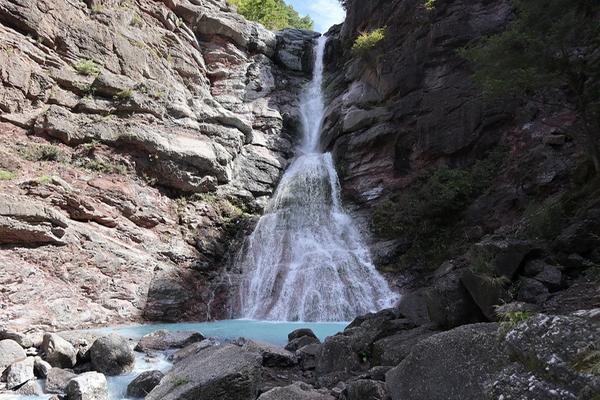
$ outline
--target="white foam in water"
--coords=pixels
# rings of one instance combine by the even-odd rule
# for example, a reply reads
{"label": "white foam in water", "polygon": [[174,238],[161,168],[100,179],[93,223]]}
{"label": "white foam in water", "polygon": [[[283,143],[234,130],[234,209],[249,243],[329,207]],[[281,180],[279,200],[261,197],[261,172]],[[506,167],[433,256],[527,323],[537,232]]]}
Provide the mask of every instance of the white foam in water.
{"label": "white foam in water", "polygon": [[304,92],[301,100],[301,113],[304,131],[303,142],[298,155],[283,176],[273,198],[248,241],[247,249],[240,261],[245,277],[240,290],[241,316],[245,318],[287,321],[347,321],[358,315],[392,306],[397,297],[373,265],[369,252],[352,220],[342,207],[338,180],[331,154],[319,152],[319,141],[324,109],[322,88],[323,72],[323,56],[326,38],[322,36],[318,41],[313,79]]}

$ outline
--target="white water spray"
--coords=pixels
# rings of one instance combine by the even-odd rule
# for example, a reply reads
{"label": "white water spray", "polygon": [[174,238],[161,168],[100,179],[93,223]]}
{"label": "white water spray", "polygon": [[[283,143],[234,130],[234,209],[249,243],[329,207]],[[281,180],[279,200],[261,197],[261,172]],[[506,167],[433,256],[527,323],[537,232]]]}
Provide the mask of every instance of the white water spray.
{"label": "white water spray", "polygon": [[285,173],[273,197],[248,241],[248,246],[240,262],[244,276],[240,291],[241,317],[257,319],[296,321],[347,321],[358,315],[392,306],[396,296],[373,266],[370,255],[350,217],[341,206],[340,187],[331,154],[319,152],[319,140],[324,110],[322,87],[323,73],[323,56],[326,38],[322,36],[318,41],[313,79],[303,93],[300,106],[304,135],[300,153]]}

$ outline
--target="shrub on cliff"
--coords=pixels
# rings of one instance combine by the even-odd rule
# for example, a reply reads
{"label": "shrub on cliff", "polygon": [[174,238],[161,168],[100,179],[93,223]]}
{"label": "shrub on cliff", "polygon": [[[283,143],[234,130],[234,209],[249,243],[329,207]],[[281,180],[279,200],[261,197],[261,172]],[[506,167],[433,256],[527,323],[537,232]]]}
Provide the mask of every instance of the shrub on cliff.
{"label": "shrub on cliff", "polygon": [[230,4],[235,5],[240,14],[249,20],[259,22],[267,28],[273,30],[279,30],[290,27],[305,29],[313,29],[313,20],[308,16],[301,17],[293,7],[287,4],[282,0],[228,0]]}
{"label": "shrub on cliff", "polygon": [[352,47],[352,52],[356,55],[363,55],[370,50],[374,48],[381,42],[385,39],[386,28],[384,27],[371,31],[362,33],[356,38],[354,43]]}
{"label": "shrub on cliff", "polygon": [[504,32],[488,37],[462,50],[461,54],[472,62],[475,70],[474,77],[488,96],[503,96],[528,97],[549,105],[556,105],[556,91],[562,91],[568,98],[557,105],[561,108],[574,110],[579,116],[579,123],[572,132],[580,141],[593,163],[596,172],[600,173],[600,27],[598,21],[600,2],[585,0],[513,0],[517,17]]}

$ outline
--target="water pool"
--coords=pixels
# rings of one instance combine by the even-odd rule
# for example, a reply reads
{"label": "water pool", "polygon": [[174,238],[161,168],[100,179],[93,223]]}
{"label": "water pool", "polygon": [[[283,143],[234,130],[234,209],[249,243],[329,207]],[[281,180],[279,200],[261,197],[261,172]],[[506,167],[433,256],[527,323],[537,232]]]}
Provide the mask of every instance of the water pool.
{"label": "water pool", "polygon": [[[343,330],[348,323],[344,322],[280,322],[245,320],[225,320],[221,321],[196,323],[168,323],[109,327],[89,330],[103,334],[114,333],[133,339],[138,339],[147,334],[159,330],[184,330],[201,332],[204,336],[222,339],[234,339],[240,337],[244,337],[283,346],[287,343],[287,336],[291,331],[301,328],[310,328],[322,340]],[[108,377],[109,400],[129,400],[126,396],[127,385],[138,375],[142,372],[156,369],[165,372],[169,370],[171,365],[167,360],[167,353],[157,353],[153,358],[141,353],[136,353],[136,363],[134,371],[129,374],[115,377]],[[48,399],[52,395],[38,396],[20,396],[8,394],[0,394],[0,400],[35,400]]]}

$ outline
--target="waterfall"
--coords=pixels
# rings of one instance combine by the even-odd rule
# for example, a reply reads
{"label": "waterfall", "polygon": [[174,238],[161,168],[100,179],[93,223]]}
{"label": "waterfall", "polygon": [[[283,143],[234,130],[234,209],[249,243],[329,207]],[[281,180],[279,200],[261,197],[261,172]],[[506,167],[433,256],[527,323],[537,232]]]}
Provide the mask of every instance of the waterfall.
{"label": "waterfall", "polygon": [[294,321],[347,321],[358,315],[391,306],[396,298],[385,280],[376,270],[371,260],[369,252],[351,218],[343,209],[340,196],[340,187],[331,154],[319,152],[319,139],[324,110],[322,87],[323,73],[323,56],[326,38],[321,36],[316,47],[314,77],[303,93],[300,108],[303,127],[303,140],[296,158],[287,169],[248,242],[240,261],[244,277],[240,289],[240,313],[243,318]]}

